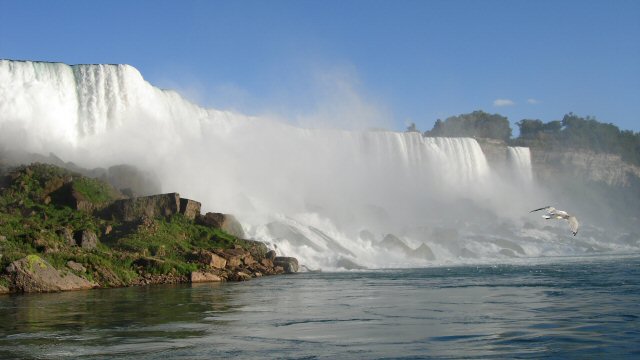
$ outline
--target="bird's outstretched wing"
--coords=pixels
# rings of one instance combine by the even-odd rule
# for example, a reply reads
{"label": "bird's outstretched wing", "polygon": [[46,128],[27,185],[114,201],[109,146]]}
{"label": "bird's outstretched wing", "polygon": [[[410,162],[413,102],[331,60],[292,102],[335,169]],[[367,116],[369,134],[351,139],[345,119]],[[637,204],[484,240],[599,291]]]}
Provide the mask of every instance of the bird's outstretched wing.
{"label": "bird's outstretched wing", "polygon": [[574,236],[576,236],[579,227],[579,223],[576,217],[574,216],[569,216],[568,219],[569,225]]}
{"label": "bird's outstretched wing", "polygon": [[548,209],[550,208],[550,206],[546,206],[538,209],[532,210],[531,209],[530,213],[537,211]]}

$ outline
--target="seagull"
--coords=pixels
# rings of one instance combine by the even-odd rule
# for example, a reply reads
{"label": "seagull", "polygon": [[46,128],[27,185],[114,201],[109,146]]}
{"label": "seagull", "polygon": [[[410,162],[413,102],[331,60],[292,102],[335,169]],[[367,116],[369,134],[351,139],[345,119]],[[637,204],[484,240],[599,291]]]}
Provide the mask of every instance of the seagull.
{"label": "seagull", "polygon": [[562,210],[558,210],[551,206],[546,206],[541,208],[530,211],[530,213],[542,210],[546,210],[547,214],[541,216],[545,219],[563,219],[568,221],[569,225],[574,236],[576,236],[579,227],[579,223],[576,217],[567,213],[567,212]]}

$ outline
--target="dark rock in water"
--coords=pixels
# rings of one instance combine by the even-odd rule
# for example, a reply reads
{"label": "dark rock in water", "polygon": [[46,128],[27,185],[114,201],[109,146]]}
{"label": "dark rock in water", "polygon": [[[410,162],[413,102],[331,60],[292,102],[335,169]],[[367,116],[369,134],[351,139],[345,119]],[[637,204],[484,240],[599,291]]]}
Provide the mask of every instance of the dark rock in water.
{"label": "dark rock in water", "polygon": [[246,281],[251,280],[251,275],[241,271],[237,271],[239,272],[235,272],[230,275],[229,279],[233,281]]}
{"label": "dark rock in water", "polygon": [[341,258],[337,261],[336,266],[339,268],[343,268],[347,270],[363,270],[367,269],[367,268],[354,262],[354,261],[345,258]]}
{"label": "dark rock in water", "polygon": [[209,272],[201,271],[195,271],[190,273],[190,280],[192,283],[211,282],[219,282],[224,281],[224,279],[220,277],[220,276]]}
{"label": "dark rock in water", "polygon": [[508,250],[512,252],[513,253],[517,253],[525,256],[525,252],[523,248],[519,245],[514,242],[504,239],[493,239],[492,242],[497,245],[503,248],[503,250]]}
{"label": "dark rock in water", "polygon": [[355,254],[341,245],[334,239],[320,230],[314,227],[310,226],[309,229],[310,230],[317,235],[324,241],[328,248],[334,252],[345,255],[355,257]]}
{"label": "dark rock in water", "polygon": [[405,252],[404,253],[409,255],[412,251],[412,249],[396,236],[392,234],[387,234],[379,245],[389,250],[393,250]]}
{"label": "dark rock in water", "polygon": [[294,227],[284,223],[278,222],[272,222],[267,224],[267,228],[274,239],[286,239],[288,242],[297,247],[308,246],[319,252],[325,251],[324,249],[316,244]]}
{"label": "dark rock in water", "polygon": [[359,234],[360,239],[374,243],[376,242],[376,239],[374,234],[368,230],[361,230]]}
{"label": "dark rock in water", "polygon": [[278,267],[279,266],[283,268],[285,273],[289,273],[289,274],[298,272],[299,268],[298,260],[296,258],[292,257],[276,257],[273,262],[276,267]]}
{"label": "dark rock in water", "polygon": [[198,224],[214,228],[220,229],[238,238],[244,238],[245,235],[241,225],[234,216],[229,214],[215,213],[209,212],[204,215],[197,216],[195,219]]}
{"label": "dark rock in water", "polygon": [[499,253],[508,257],[514,258],[517,257],[515,253],[512,250],[508,249],[501,249],[499,252]]}
{"label": "dark rock in water", "polygon": [[428,246],[424,243],[423,242],[420,246],[413,251],[413,256],[417,258],[424,259],[432,261],[436,259],[435,255],[429,246]]}
{"label": "dark rock in water", "polygon": [[273,261],[276,257],[277,255],[275,250],[270,250],[266,253],[265,258]]}
{"label": "dark rock in water", "polygon": [[111,206],[105,210],[105,216],[128,222],[136,221],[145,218],[169,217],[179,212],[180,208],[180,198],[178,193],[167,193],[167,194],[139,197],[131,199],[124,199],[115,201]]}
{"label": "dark rock in water", "polygon": [[92,289],[95,285],[87,280],[69,272],[63,274],[37,255],[30,255],[26,257],[11,263],[5,270],[9,276],[11,287],[14,291],[21,292],[52,292],[68,290]]}
{"label": "dark rock in water", "polygon": [[190,199],[180,198],[180,213],[184,215],[187,218],[191,220],[195,220],[200,214],[201,207],[201,203]]}
{"label": "dark rock in water", "polygon": [[91,230],[86,229],[81,231],[76,232],[74,237],[76,245],[89,250],[97,248],[98,240],[97,235]]}
{"label": "dark rock in water", "polygon": [[459,250],[458,256],[466,258],[478,258],[478,255],[465,247],[464,247]]}
{"label": "dark rock in water", "polygon": [[393,234],[387,234],[383,240],[379,245],[389,250],[403,252],[407,257],[428,260],[435,260],[435,256],[431,249],[427,245],[423,243],[417,248],[414,250]]}

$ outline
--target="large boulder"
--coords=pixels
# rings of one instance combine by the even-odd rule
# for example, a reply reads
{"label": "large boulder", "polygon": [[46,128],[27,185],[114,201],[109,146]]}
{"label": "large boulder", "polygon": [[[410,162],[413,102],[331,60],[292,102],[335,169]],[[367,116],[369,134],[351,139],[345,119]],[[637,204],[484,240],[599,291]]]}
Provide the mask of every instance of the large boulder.
{"label": "large boulder", "polygon": [[190,273],[190,280],[192,283],[209,282],[219,282],[223,281],[223,278],[215,274],[207,272],[201,271],[195,271]]}
{"label": "large boulder", "polygon": [[298,261],[296,258],[292,257],[276,257],[273,262],[276,267],[281,266],[284,270],[284,272],[289,274],[298,272],[299,266]]}
{"label": "large boulder", "polygon": [[238,238],[244,238],[245,235],[241,225],[234,216],[229,214],[215,213],[208,212],[204,215],[198,216],[196,218],[196,223],[213,228],[220,229],[231,235],[232,235]]}
{"label": "large boulder", "polygon": [[180,213],[184,215],[187,219],[194,220],[200,215],[201,207],[201,203],[190,199],[180,198]]}
{"label": "large boulder", "polygon": [[85,229],[86,230],[79,231],[75,233],[74,237],[76,245],[84,249],[91,250],[96,248],[98,243],[98,238],[96,234],[91,230]]}
{"label": "large boulder", "polygon": [[90,213],[96,210],[96,206],[77,190],[75,188],[72,181],[71,181],[58,188],[47,196],[44,198],[51,198],[54,203],[59,205],[71,207],[73,209]]}
{"label": "large boulder", "polygon": [[203,251],[195,254],[195,257],[197,262],[208,266],[217,269],[224,269],[227,265],[227,259],[214,253],[207,251]]}
{"label": "large boulder", "polygon": [[53,292],[67,290],[72,290],[91,289],[97,285],[70,272],[61,272],[57,270],[51,265],[37,255],[30,255],[26,257],[11,263],[5,270],[10,279],[12,289],[17,292]]}
{"label": "large boulder", "polygon": [[158,195],[139,197],[131,199],[124,199],[115,201],[107,210],[105,216],[128,222],[137,221],[144,218],[169,217],[180,212],[180,197],[178,193],[167,193]]}

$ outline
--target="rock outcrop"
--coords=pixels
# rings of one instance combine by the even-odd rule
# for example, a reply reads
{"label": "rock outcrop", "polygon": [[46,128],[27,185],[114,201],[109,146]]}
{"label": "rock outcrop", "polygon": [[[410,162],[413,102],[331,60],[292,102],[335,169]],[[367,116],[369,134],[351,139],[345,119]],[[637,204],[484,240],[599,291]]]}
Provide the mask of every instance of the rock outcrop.
{"label": "rock outcrop", "polygon": [[196,201],[184,198],[180,198],[180,213],[184,215],[187,219],[194,220],[200,215],[201,207],[201,203]]}
{"label": "rock outcrop", "polygon": [[291,274],[297,272],[299,268],[297,259],[290,257],[279,257],[269,258],[272,253],[266,250],[265,244],[251,246],[251,241],[243,240],[249,243],[249,248],[242,248],[238,246],[230,249],[214,249],[213,252],[205,251],[194,253],[192,259],[202,265],[206,265],[204,269],[192,272],[190,278],[192,282],[244,281],[249,280],[252,278],[285,273]]}
{"label": "rock outcrop", "polygon": [[284,270],[284,272],[289,274],[298,272],[299,268],[299,265],[297,259],[293,257],[276,257],[273,261],[274,265],[278,267],[282,267]]}
{"label": "rock outcrop", "polygon": [[75,245],[79,246],[84,249],[90,250],[96,248],[98,243],[98,238],[96,234],[91,230],[85,229],[86,230],[79,231],[74,235]]}
{"label": "rock outcrop", "polygon": [[244,238],[245,236],[244,232],[241,225],[233,215],[228,214],[216,213],[209,212],[204,215],[197,216],[195,219],[198,224],[206,226],[223,230],[229,234],[239,238]]}
{"label": "rock outcrop", "polygon": [[22,259],[12,262],[5,270],[11,280],[13,291],[18,292],[53,292],[67,290],[73,290],[90,289],[96,285],[87,280],[72,273],[65,273],[57,270],[51,265],[37,255],[30,255]]}
{"label": "rock outcrop", "polygon": [[117,200],[106,209],[106,216],[127,222],[138,221],[144,218],[169,217],[180,212],[180,197],[178,193],[169,193],[157,195],[147,196],[128,199]]}

